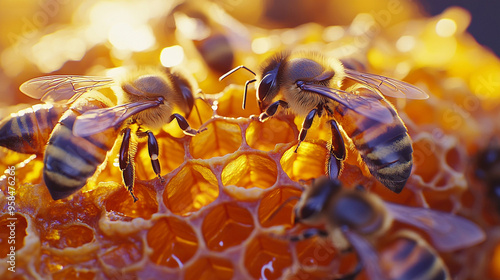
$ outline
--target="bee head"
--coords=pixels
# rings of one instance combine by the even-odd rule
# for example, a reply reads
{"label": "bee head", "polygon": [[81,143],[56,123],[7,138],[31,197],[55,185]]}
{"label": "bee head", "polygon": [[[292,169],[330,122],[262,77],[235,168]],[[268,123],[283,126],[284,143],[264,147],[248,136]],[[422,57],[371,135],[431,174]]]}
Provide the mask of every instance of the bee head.
{"label": "bee head", "polygon": [[280,76],[280,70],[283,64],[288,56],[288,54],[281,54],[281,53],[265,61],[262,68],[263,69],[259,72],[263,74],[256,79],[259,81],[256,93],[259,106],[262,111],[268,107],[271,103],[274,98],[278,93],[280,89],[280,81],[283,77]]}
{"label": "bee head", "polygon": [[309,188],[305,190],[300,201],[297,204],[295,208],[295,222],[300,222],[306,224],[316,224],[323,216],[325,209],[329,203],[341,189],[340,181],[336,180],[331,180],[325,176],[317,179],[314,182]]}

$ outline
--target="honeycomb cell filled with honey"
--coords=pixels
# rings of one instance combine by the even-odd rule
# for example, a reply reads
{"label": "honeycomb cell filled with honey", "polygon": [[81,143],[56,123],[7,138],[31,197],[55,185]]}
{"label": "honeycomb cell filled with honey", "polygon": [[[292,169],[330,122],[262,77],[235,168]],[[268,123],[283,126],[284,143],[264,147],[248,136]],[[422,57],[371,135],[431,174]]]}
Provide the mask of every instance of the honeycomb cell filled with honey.
{"label": "honeycomb cell filled with honey", "polygon": [[[81,190],[67,198],[53,201],[43,179],[43,155],[22,154],[0,147],[0,248],[0,279],[331,279],[352,272],[358,263],[355,254],[338,250],[331,239],[319,236],[292,242],[290,237],[308,230],[308,226],[295,224],[294,207],[312,180],[326,174],[332,136],[326,117],[316,119],[298,148],[298,139],[304,118],[282,110],[264,122],[258,121],[261,111],[256,83],[248,82],[256,77],[243,68],[220,81],[221,70],[243,65],[258,73],[260,63],[277,51],[296,49],[319,51],[326,56],[338,57],[368,72],[404,80],[424,90],[430,97],[424,100],[387,97],[405,124],[413,143],[413,170],[402,192],[396,195],[374,178],[344,132],[347,154],[339,179],[349,188],[359,184],[387,201],[459,214],[476,223],[486,232],[487,240],[482,244],[450,254],[441,254],[452,276],[462,279],[500,279],[500,214],[490,194],[491,181],[477,172],[478,153],[488,148],[500,131],[500,87],[497,81],[500,70],[500,59],[475,41],[467,31],[472,16],[464,8],[451,8],[434,17],[425,15],[414,1],[318,1],[294,1],[296,7],[287,13],[277,12],[278,1],[159,1],[147,5],[139,1],[93,1],[83,4],[72,1],[0,2],[0,83],[5,98],[0,101],[1,118],[40,102],[22,94],[17,88],[26,80],[42,75],[122,75],[128,68],[155,65],[183,68],[197,83],[193,110],[186,117],[192,128],[202,130],[195,136],[184,135],[174,120],[154,133],[158,141],[161,179],[153,172],[146,140],[136,146],[134,200],[123,184],[118,157],[120,140],[109,153],[104,163]],[[369,279],[369,275],[361,272],[360,279]]]}

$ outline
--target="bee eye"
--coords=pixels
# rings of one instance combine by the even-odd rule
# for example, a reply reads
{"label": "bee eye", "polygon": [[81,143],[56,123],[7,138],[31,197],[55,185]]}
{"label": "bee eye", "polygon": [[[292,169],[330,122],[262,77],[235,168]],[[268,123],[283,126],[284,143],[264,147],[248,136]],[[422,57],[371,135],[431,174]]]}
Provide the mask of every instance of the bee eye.
{"label": "bee eye", "polygon": [[274,83],[275,77],[276,76],[271,73],[269,73],[264,76],[259,84],[258,89],[258,99],[259,101],[263,101],[269,94]]}

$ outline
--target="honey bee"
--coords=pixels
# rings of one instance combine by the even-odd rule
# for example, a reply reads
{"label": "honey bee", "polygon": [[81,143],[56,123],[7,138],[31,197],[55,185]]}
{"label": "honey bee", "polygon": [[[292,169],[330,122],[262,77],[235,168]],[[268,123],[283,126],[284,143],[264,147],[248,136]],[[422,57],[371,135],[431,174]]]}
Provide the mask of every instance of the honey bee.
{"label": "honey bee", "polygon": [[483,182],[487,190],[488,196],[497,208],[498,212],[500,212],[500,141],[496,138],[492,138],[487,148],[484,149],[479,152],[475,159],[475,176]]}
{"label": "honey bee", "polygon": [[[257,75],[245,66],[239,66],[220,77],[220,81],[240,68],[245,69],[256,75],[256,79],[249,80],[245,85],[243,107],[244,109],[248,85],[257,81],[257,98],[262,113],[259,117],[259,121],[264,121],[277,113],[279,107],[289,110],[296,115],[305,116],[298,140],[296,152],[315,118],[327,114],[332,133],[332,142],[328,167],[328,172],[332,178],[338,177],[342,168],[342,162],[346,156],[346,149],[342,136],[341,127],[352,141],[370,172],[375,178],[396,193],[400,193],[410,175],[413,163],[412,156],[413,151],[411,141],[405,126],[392,105],[381,94],[394,97],[404,97],[412,99],[427,99],[428,95],[413,85],[387,77],[360,72],[344,67],[338,59],[327,60],[318,53],[293,52],[295,53],[280,53],[264,62]],[[344,80],[350,80],[358,83],[345,90],[341,90]]]}
{"label": "honey bee", "polygon": [[[158,158],[159,150],[158,143],[152,131],[160,129],[164,124],[169,123],[175,119],[185,134],[192,136],[202,131],[191,128],[183,115],[189,116],[194,104],[193,85],[191,81],[178,71],[169,69],[149,69],[132,73],[120,82],[106,77],[56,75],[34,78],[21,85],[20,90],[28,96],[44,101],[48,105],[39,105],[41,109],[33,110],[30,117],[23,117],[22,113],[10,117],[2,129],[8,136],[4,142],[12,143],[3,146],[21,152],[28,153],[40,153],[44,146],[44,158],[43,179],[51,195],[54,200],[65,198],[81,189],[104,161],[119,136],[123,137],[119,152],[119,163],[125,185],[135,201],[138,201],[133,192],[136,148],[138,140],[147,138],[149,154],[154,172],[161,179],[161,170]],[[117,101],[96,89],[116,85],[120,87],[113,87]],[[54,108],[62,103],[70,107],[57,120],[60,110],[50,109],[52,103]],[[26,122],[21,129],[13,129],[13,124]],[[17,139],[27,143],[15,149]],[[50,132],[46,146],[42,145]],[[182,114],[174,113],[174,109],[178,109]],[[36,149],[30,149],[31,145],[35,145]],[[29,135],[24,141],[24,135]],[[43,129],[39,129],[42,122]],[[41,116],[36,115],[37,111]]]}
{"label": "honey bee", "polygon": [[447,266],[435,250],[419,235],[412,231],[403,230],[396,233],[391,243],[380,252],[380,266],[389,279],[416,279],[424,280],[428,279],[441,280],[447,280],[451,279]]}
{"label": "honey bee", "polygon": [[386,279],[380,266],[379,257],[371,243],[387,232],[394,220],[419,228],[428,234],[434,246],[438,251],[449,252],[475,245],[485,240],[485,234],[477,225],[462,217],[447,213],[424,208],[412,207],[386,202],[377,196],[369,193],[360,187],[353,189],[345,189],[337,179],[331,179],[327,177],[319,177],[309,188],[305,190],[295,208],[295,222],[313,226],[325,224],[327,231],[314,228],[307,230],[303,235],[293,236],[289,239],[296,241],[316,235],[329,236],[336,247],[342,250],[354,248],[362,265],[371,279]]}

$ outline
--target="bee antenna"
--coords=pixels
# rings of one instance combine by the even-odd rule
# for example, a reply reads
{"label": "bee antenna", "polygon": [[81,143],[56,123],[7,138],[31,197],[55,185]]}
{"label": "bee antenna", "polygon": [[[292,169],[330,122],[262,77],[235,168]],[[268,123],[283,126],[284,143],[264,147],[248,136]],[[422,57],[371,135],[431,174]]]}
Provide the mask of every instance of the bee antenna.
{"label": "bee antenna", "polygon": [[[197,105],[195,101],[194,103],[194,106],[197,113],[200,124],[200,126],[203,125],[202,118],[201,120],[201,115],[200,113]],[[199,99],[203,100],[203,101],[208,103],[206,99],[206,97],[204,93],[201,89],[198,89],[197,95],[201,94],[204,97],[198,97],[195,99]]]}
{"label": "bee antenna", "polygon": [[243,65],[239,65],[241,66],[238,66],[231,70],[226,73],[219,78],[219,81],[221,81],[238,70],[242,68],[246,69],[248,71],[254,75],[255,77],[256,75],[257,74],[250,69]]}
{"label": "bee antenna", "polygon": [[256,82],[256,79],[254,79],[246,81],[245,86],[242,106],[242,109],[245,109],[246,105],[246,101],[248,85],[251,83]]}
{"label": "bee antenna", "polygon": [[297,196],[292,196],[285,200],[276,210],[271,213],[266,220],[271,220],[276,216],[278,212],[282,210],[287,203],[293,200],[298,200],[301,198]]}

